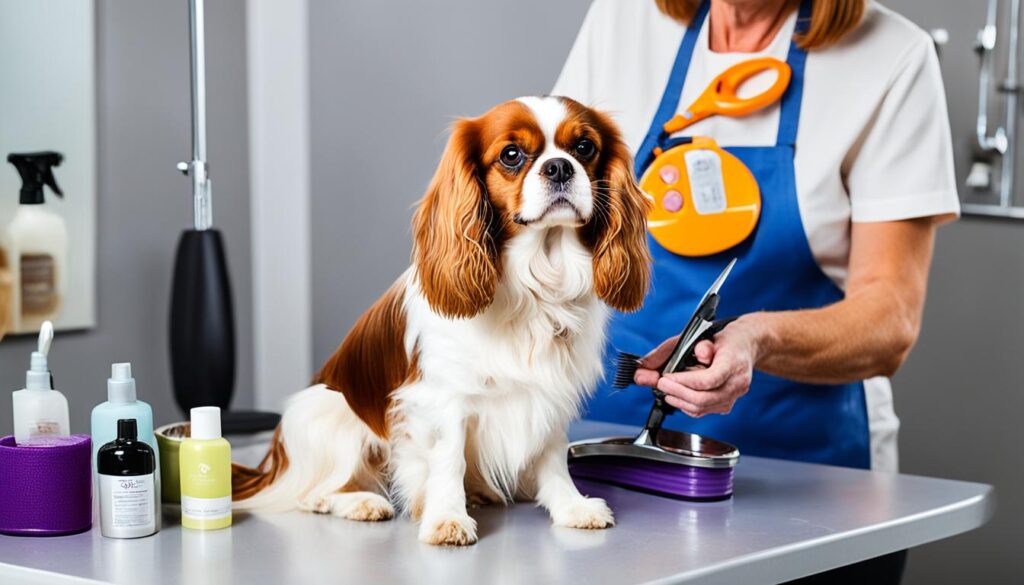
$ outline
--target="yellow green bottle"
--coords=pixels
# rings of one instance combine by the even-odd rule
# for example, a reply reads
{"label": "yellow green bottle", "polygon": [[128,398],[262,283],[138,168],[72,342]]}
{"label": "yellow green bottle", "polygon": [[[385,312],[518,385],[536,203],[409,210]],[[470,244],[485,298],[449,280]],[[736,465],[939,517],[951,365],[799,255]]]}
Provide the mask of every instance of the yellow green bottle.
{"label": "yellow green bottle", "polygon": [[208,530],[225,528],[231,525],[231,458],[230,445],[221,435],[220,409],[216,407],[197,407],[190,410],[191,424],[190,436],[181,443],[179,454],[179,471],[181,495],[182,526],[193,529]]}

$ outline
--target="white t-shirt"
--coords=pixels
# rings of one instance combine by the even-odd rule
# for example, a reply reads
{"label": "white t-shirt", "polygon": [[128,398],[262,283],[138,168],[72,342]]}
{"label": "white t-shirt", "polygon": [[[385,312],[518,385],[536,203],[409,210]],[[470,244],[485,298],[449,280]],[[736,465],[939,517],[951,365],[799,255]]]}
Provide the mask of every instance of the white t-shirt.
{"label": "white t-shirt", "polygon": [[[851,222],[879,222],[930,216],[955,217],[959,212],[948,115],[938,61],[930,37],[910,21],[872,1],[860,26],[836,45],[808,53],[794,164],[798,204],[811,251],[822,269],[842,289],[848,273]],[[594,0],[553,92],[613,114],[634,154],[645,137],[662,96],[686,27],[659,12],[653,0]],[[797,15],[793,12],[769,47],[757,53],[715,53],[709,50],[707,17],[696,44],[679,104],[681,112],[701,94],[714,77],[733,64],[764,55],[786,60]],[[780,108],[777,104],[744,118],[712,117],[690,126],[682,134],[712,136],[721,146],[763,146],[776,144]],[[897,470],[896,435],[899,423],[893,409],[889,379],[873,378],[864,382],[871,437],[872,469]],[[740,96],[759,92],[773,80],[766,73],[742,86]]]}

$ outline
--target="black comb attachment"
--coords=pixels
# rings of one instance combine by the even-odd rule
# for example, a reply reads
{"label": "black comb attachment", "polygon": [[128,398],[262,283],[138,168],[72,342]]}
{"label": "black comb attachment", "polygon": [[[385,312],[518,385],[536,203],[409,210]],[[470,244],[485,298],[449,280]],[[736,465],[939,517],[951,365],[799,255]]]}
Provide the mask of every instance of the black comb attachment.
{"label": "black comb attachment", "polygon": [[613,389],[622,389],[626,388],[634,383],[634,376],[639,366],[640,356],[631,353],[619,351],[617,357],[615,374],[612,386]]}

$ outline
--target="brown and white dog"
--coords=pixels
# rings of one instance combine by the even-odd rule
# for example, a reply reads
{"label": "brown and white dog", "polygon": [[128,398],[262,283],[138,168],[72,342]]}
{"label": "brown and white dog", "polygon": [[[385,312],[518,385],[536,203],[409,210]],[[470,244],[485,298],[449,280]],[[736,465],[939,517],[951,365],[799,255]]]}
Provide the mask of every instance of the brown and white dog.
{"label": "brown and white dog", "polygon": [[235,507],[259,510],[296,508],[358,520],[381,520],[394,517],[393,501],[420,521],[419,539],[432,544],[465,545],[477,541],[475,521],[467,514],[467,504],[532,499],[548,510],[555,525],[596,529],[613,525],[613,515],[603,500],[581,496],[567,473],[567,427],[601,375],[607,307],[628,311],[639,308],[648,286],[650,258],[646,242],[646,213],[650,202],[633,180],[631,155],[610,118],[565,97],[527,97],[503,103],[478,118],[457,120],[436,174],[415,215],[413,264],[361,318],[307,388],[290,399],[270,452],[257,469],[234,468]]}

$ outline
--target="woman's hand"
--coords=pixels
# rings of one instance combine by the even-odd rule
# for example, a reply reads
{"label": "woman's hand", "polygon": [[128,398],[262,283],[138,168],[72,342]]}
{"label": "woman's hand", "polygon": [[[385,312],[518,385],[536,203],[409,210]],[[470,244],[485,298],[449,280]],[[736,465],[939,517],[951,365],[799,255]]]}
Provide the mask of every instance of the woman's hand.
{"label": "woman's hand", "polygon": [[706,414],[728,414],[737,400],[747,393],[760,350],[760,334],[748,316],[733,322],[714,338],[714,342],[702,341],[695,348],[695,356],[702,365],[685,371],[660,376],[656,369],[666,362],[679,336],[671,337],[642,359],[634,379],[636,383],[657,388],[666,394],[666,402],[693,417],[700,417]]}

